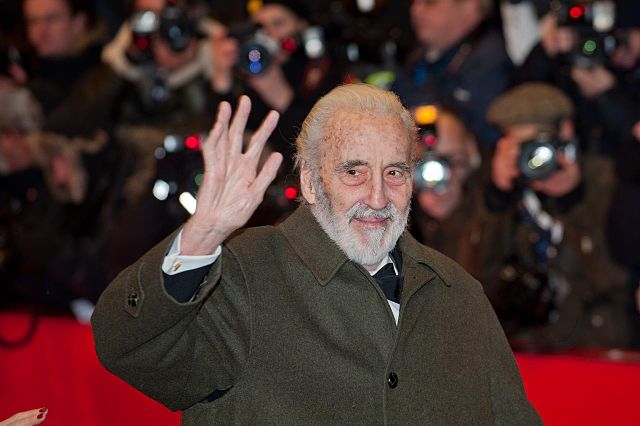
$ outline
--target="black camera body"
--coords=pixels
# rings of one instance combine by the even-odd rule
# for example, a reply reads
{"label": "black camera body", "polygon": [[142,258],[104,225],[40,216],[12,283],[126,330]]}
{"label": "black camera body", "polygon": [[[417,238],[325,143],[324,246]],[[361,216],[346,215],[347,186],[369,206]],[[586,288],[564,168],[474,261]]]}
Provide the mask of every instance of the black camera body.
{"label": "black camera body", "polygon": [[603,65],[608,63],[618,44],[617,40],[611,33],[600,33],[592,31],[582,31],[578,33],[575,47],[570,54],[572,63],[578,67],[587,69],[597,65]]}
{"label": "black camera body", "polygon": [[164,9],[160,17],[159,23],[158,34],[168,45],[172,51],[178,53],[184,51],[188,46],[191,40],[196,37],[196,27],[194,22],[187,16],[186,12],[174,4],[169,4]]}
{"label": "black camera body", "polygon": [[259,26],[249,23],[245,23],[234,27],[229,32],[229,37],[235,38],[239,41],[238,58],[237,65],[238,69],[250,75],[257,75],[263,72],[271,65],[272,59],[279,51],[279,47],[276,42],[268,37]]}
{"label": "black camera body", "polygon": [[151,11],[144,11],[138,12],[131,17],[130,23],[132,31],[133,42],[136,52],[131,58],[136,64],[153,62],[153,55],[151,47],[152,43],[152,36],[157,33],[161,39],[165,41],[171,50],[176,53],[180,53],[186,49],[192,39],[197,36],[196,25],[180,7],[174,2],[170,2],[159,15]]}
{"label": "black camera body", "polygon": [[549,177],[552,173],[558,169],[557,154],[562,153],[567,156],[570,161],[575,161],[577,154],[577,147],[573,141],[563,141],[558,139],[549,133],[541,132],[533,139],[523,142],[520,148],[520,152],[518,156],[517,163],[522,176],[526,180],[543,180]]}
{"label": "black camera body", "polygon": [[[434,151],[438,139],[436,127],[437,111],[432,105],[422,106],[416,109],[416,120],[418,127],[418,132],[420,145],[424,147],[425,151],[422,159],[418,164],[414,174],[413,181],[416,189],[421,190],[440,192],[445,191],[448,187],[451,177],[451,166],[448,159]],[[428,116],[433,113],[433,118]]]}
{"label": "black camera body", "polygon": [[440,192],[444,191],[448,188],[451,177],[451,168],[449,160],[445,157],[438,154],[433,151],[428,150],[416,168],[414,176],[414,184],[417,189],[431,191]]}
{"label": "black camera body", "polygon": [[281,40],[275,40],[269,37],[259,26],[252,23],[242,23],[230,29],[228,36],[239,40],[239,50],[237,68],[248,75],[257,75],[268,69],[274,56],[283,51],[290,54],[302,49],[307,57],[313,59],[319,58],[325,54],[326,49],[324,37],[324,30],[318,26],[309,26],[299,35]]}
{"label": "black camera body", "polygon": [[616,20],[615,5],[612,1],[596,0],[591,2],[576,0],[554,0],[551,4],[551,9],[557,16],[558,25],[572,28],[576,35],[576,43],[569,55],[572,64],[582,68],[590,68],[595,65],[607,63],[617,45],[617,41],[612,32],[614,29]]}

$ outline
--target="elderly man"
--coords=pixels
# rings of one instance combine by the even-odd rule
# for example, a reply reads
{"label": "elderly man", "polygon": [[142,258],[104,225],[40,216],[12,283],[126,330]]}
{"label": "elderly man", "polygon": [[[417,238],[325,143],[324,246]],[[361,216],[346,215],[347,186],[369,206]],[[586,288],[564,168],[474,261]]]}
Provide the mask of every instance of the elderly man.
{"label": "elderly man", "polygon": [[173,410],[184,410],[183,424],[231,423],[236,424],[361,424],[540,423],[538,416],[526,398],[514,359],[480,285],[450,260],[416,242],[404,229],[409,208],[415,130],[410,116],[393,94],[366,85],[338,87],[319,100],[305,121],[297,145],[303,201],[299,209],[278,227],[252,228],[232,237],[254,211],[281,161],[281,153],[272,154],[259,173],[255,172],[259,154],[277,121],[277,113],[271,112],[253,137],[245,153],[241,153],[243,131],[250,109],[248,98],[242,98],[229,127],[230,106],[222,103],[216,122],[203,148],[206,170],[196,213],[184,226],[178,239],[174,234],[122,273],[104,293],[93,316],[97,352],[106,367]]}

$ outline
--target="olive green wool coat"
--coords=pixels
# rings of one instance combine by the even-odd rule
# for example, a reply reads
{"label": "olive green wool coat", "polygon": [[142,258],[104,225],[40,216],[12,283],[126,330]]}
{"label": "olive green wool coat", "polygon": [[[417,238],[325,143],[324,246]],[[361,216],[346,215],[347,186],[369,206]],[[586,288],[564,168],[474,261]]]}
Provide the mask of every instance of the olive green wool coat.
{"label": "olive green wool coat", "polygon": [[[229,241],[212,267],[196,301],[180,304],[164,290],[161,264],[174,236],[168,238],[120,274],[101,296],[92,319],[97,353],[107,369],[173,410],[183,410],[184,425],[235,424],[404,424],[470,424],[540,424],[540,419],[527,399],[513,355],[480,284],[448,258],[417,243],[407,232],[399,241],[404,279],[399,322],[397,327],[383,292],[365,269],[351,261],[323,231],[307,207],[301,207],[280,226],[249,229]],[[206,398],[216,390],[229,390],[220,398],[208,403]]]}

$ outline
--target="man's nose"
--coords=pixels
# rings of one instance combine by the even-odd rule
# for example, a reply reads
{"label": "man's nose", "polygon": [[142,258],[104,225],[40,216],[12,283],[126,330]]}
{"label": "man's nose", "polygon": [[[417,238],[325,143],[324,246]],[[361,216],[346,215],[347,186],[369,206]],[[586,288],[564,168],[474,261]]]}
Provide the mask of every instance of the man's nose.
{"label": "man's nose", "polygon": [[388,203],[388,199],[386,194],[382,176],[376,174],[369,182],[369,186],[367,199],[365,201],[368,206],[374,209],[378,210],[384,208]]}

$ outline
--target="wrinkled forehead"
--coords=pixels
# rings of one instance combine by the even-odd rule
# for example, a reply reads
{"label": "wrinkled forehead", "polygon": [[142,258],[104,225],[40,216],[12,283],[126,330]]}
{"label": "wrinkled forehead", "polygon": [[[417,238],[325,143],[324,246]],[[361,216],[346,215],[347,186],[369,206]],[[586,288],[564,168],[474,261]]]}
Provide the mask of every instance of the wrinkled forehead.
{"label": "wrinkled forehead", "polygon": [[390,113],[350,111],[342,110],[334,112],[324,126],[321,144],[321,160],[367,159],[372,160],[378,158],[390,161],[402,161],[410,163],[412,155],[412,138],[399,115]]}

